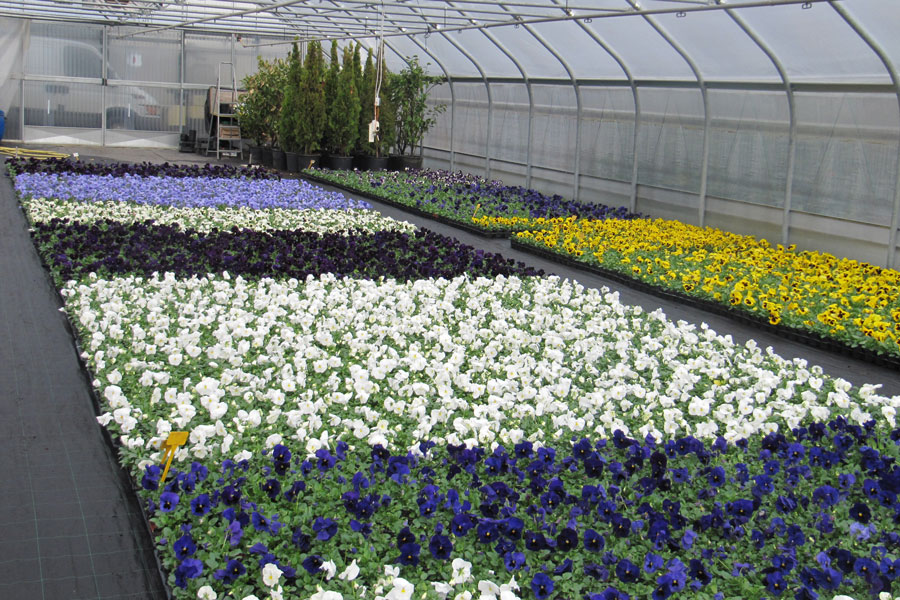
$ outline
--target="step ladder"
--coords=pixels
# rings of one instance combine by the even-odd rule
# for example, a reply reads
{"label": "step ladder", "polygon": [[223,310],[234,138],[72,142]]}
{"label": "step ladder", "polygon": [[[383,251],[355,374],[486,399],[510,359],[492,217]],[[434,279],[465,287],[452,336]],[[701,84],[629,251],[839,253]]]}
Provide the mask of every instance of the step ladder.
{"label": "step ladder", "polygon": [[[218,160],[222,155],[231,156],[239,156],[243,160],[242,138],[240,128],[235,110],[235,106],[239,100],[241,92],[237,90],[235,68],[233,62],[220,62],[218,65],[216,86],[209,89],[207,102],[210,108],[209,135],[206,155],[215,154]],[[223,79],[223,75],[230,78],[230,82]],[[231,85],[223,87],[227,82]]]}

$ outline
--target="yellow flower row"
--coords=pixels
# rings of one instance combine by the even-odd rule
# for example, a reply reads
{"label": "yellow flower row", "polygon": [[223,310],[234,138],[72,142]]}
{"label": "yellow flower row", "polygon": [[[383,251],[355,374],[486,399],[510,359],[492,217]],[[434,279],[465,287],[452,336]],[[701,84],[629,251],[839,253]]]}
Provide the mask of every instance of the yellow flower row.
{"label": "yellow flower row", "polygon": [[895,355],[900,354],[900,272],[820,252],[799,251],[793,246],[771,245],[765,240],[710,228],[702,228],[669,220],[581,220],[571,217],[564,219],[543,219],[517,234],[517,239],[628,275],[647,283],[724,303],[767,318],[773,324],[780,323],[813,331],[873,350]]}

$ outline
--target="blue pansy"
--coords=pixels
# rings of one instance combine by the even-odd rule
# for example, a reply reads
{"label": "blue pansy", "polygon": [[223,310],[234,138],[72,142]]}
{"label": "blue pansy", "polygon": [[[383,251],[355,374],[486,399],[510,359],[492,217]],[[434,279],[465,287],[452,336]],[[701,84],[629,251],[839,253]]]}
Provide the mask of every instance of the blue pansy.
{"label": "blue pansy", "polygon": [[651,552],[646,554],[643,565],[643,569],[646,573],[651,574],[663,567],[664,561],[662,557]]}
{"label": "blue pansy", "polygon": [[441,560],[446,560],[450,558],[453,547],[453,545],[449,537],[437,534],[432,536],[429,542],[429,551],[434,558]]}
{"label": "blue pansy", "polygon": [[182,560],[193,555],[196,551],[196,546],[190,534],[186,534],[179,538],[173,545],[173,546],[177,560]]}
{"label": "blue pansy", "polygon": [[637,582],[640,578],[640,569],[628,559],[621,559],[616,565],[615,572],[620,581],[627,584]]}
{"label": "blue pansy", "polygon": [[605,546],[605,541],[602,535],[592,529],[587,529],[585,532],[583,537],[585,549],[592,552],[602,552]]}
{"label": "blue pansy", "polygon": [[398,562],[402,565],[407,565],[414,566],[418,564],[421,547],[415,543],[404,543],[400,548],[400,554],[396,562]]}
{"label": "blue pansy", "polygon": [[194,516],[205,516],[211,509],[211,504],[209,495],[205,493],[198,495],[190,501],[191,511]]}
{"label": "blue pansy", "polygon": [[532,579],[530,587],[535,596],[538,600],[543,600],[548,597],[549,597],[553,590],[555,585],[552,579],[546,573],[537,573]]}
{"label": "blue pansy", "polygon": [[159,504],[160,512],[169,512],[173,511],[179,502],[179,495],[173,492],[164,492],[160,495]]}
{"label": "blue pansy", "polygon": [[316,534],[316,538],[321,541],[326,541],[331,539],[337,532],[338,526],[337,522],[329,518],[317,517],[314,522],[312,528]]}

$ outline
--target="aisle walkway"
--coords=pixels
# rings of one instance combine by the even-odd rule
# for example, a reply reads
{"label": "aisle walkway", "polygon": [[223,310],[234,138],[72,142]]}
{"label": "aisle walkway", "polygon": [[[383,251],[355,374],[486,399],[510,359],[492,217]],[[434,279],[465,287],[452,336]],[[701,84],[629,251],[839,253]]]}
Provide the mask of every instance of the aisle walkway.
{"label": "aisle walkway", "polygon": [[96,421],[88,384],[82,371],[57,297],[32,245],[3,164],[0,179],[0,508],[0,598],[30,600],[87,599],[101,600],[166,598],[165,591],[152,552],[150,537],[141,518],[136,498],[103,437]]}

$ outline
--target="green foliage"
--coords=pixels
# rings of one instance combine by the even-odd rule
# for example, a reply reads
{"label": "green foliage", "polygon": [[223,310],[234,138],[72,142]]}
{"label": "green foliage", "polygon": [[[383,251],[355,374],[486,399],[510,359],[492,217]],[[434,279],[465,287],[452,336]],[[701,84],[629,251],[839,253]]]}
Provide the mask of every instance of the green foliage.
{"label": "green foliage", "polygon": [[298,148],[298,133],[304,109],[301,97],[301,84],[303,76],[303,64],[298,47],[295,41],[287,60],[287,73],[284,81],[285,85],[282,103],[277,124],[277,128],[282,149],[291,152],[296,152]]}
{"label": "green foliage", "polygon": [[[368,132],[369,124],[375,117],[374,106],[375,102],[377,73],[376,69],[377,57],[373,57],[371,50],[369,50],[362,76],[361,91],[361,105],[358,149],[365,153],[376,156],[380,156],[389,151],[395,140],[395,130],[396,112],[384,85],[382,87],[378,118],[380,126],[379,130],[373,143],[368,142]],[[384,72],[383,81],[387,81],[390,74],[384,65]]]}
{"label": "green foliage", "polygon": [[279,138],[277,125],[280,117],[284,91],[288,72],[288,61],[281,59],[270,61],[259,58],[257,72],[244,78],[242,83],[247,92],[240,97],[240,102],[236,107],[236,112],[243,134],[253,139],[259,145],[265,144],[276,145]]}
{"label": "green foliage", "polygon": [[271,62],[258,58],[258,64],[257,71],[245,77],[242,81],[242,86],[245,91],[236,107],[236,111],[243,135],[253,140],[258,145],[271,142],[270,115],[273,104],[271,82],[275,77],[275,73],[279,68],[277,61]]}
{"label": "green foliage", "polygon": [[326,104],[324,84],[325,72],[321,46],[318,41],[309,42],[300,88],[300,102],[301,114],[298,120],[297,141],[300,152],[304,154],[312,154],[318,151],[322,143],[326,120]]}
{"label": "green foliage", "polygon": [[438,104],[429,108],[427,104],[427,93],[436,85],[445,80],[441,77],[427,75],[418,61],[418,56],[413,56],[408,61],[407,67],[397,74],[391,77],[388,83],[389,96],[396,109],[396,147],[400,154],[413,154],[422,141],[426,133],[436,122],[436,116],[446,109],[446,104]]}
{"label": "green foliage", "polygon": [[330,64],[325,79],[325,91],[326,119],[324,139],[325,148],[329,151],[335,151],[335,139],[336,137],[335,126],[338,121],[336,103],[337,98],[340,67],[338,52],[338,45],[336,40],[332,40],[330,52]]}
{"label": "green foliage", "polygon": [[368,134],[369,124],[374,118],[375,79],[376,75],[371,48],[369,49],[362,75],[360,89],[360,94],[361,106],[359,124],[359,140],[356,148],[362,152],[371,155],[375,153],[375,144],[368,142]]}
{"label": "green foliage", "polygon": [[338,75],[337,85],[329,116],[329,128],[331,135],[332,150],[340,155],[346,156],[352,151],[359,136],[358,126],[360,107],[360,102],[357,85],[357,76],[353,69],[353,50],[350,46],[344,49],[342,67]]}

